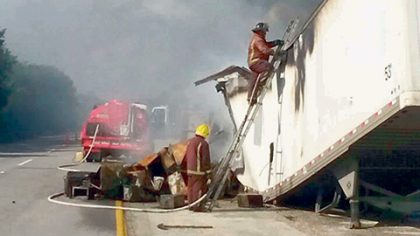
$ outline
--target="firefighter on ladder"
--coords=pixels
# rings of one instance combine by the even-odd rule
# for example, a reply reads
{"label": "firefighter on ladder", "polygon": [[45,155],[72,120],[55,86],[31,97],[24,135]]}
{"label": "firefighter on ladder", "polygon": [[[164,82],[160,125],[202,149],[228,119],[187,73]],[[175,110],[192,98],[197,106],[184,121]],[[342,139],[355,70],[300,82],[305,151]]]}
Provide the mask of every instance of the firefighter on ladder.
{"label": "firefighter on ladder", "polygon": [[[207,189],[208,182],[211,172],[211,166],[209,144],[205,139],[209,136],[210,132],[209,126],[205,124],[201,124],[196,128],[195,137],[191,138],[187,147],[185,157],[187,164],[187,174],[188,178],[187,182],[188,188],[187,198],[189,203],[190,204],[196,201],[200,198],[207,192],[208,188]],[[198,211],[202,211],[205,209],[198,207],[193,207],[189,210]]]}
{"label": "firefighter on ladder", "polygon": [[260,81],[257,83],[258,76],[263,73],[272,70],[272,65],[268,61],[270,56],[274,55],[275,50],[271,49],[276,46],[282,46],[285,42],[282,40],[276,40],[269,42],[266,41],[266,34],[269,30],[269,27],[267,23],[260,22],[252,29],[253,33],[249,46],[248,51],[248,65],[252,73],[252,79],[249,83],[248,90],[248,102],[251,104],[255,103],[258,96],[258,87],[260,83],[265,81]]}

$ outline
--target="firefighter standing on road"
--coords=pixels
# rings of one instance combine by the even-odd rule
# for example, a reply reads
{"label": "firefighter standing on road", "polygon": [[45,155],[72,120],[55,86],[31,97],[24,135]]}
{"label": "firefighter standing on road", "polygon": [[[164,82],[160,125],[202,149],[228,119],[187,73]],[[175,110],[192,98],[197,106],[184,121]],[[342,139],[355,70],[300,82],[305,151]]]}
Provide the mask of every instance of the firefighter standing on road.
{"label": "firefighter standing on road", "polygon": [[[202,124],[197,127],[195,134],[195,137],[191,138],[188,145],[185,158],[187,162],[188,188],[188,192],[187,196],[189,204],[193,203],[206,193],[208,189],[207,184],[208,178],[211,172],[211,168],[210,153],[209,145],[205,139],[209,136],[210,130],[206,124]],[[190,209],[196,211],[201,211],[202,209],[198,207],[194,207]]]}
{"label": "firefighter standing on road", "polygon": [[[248,101],[254,103],[256,99],[257,95],[257,87],[258,89],[257,79],[259,74],[266,72],[272,69],[272,65],[268,62],[270,55],[274,55],[274,51],[272,48],[276,46],[281,46],[285,43],[281,40],[276,40],[269,42],[266,41],[266,34],[269,30],[269,27],[267,23],[260,22],[251,30],[254,32],[248,49],[248,66],[252,72],[252,79],[249,84],[248,91]],[[253,91],[255,89],[255,94],[252,99],[254,101],[250,101]]]}

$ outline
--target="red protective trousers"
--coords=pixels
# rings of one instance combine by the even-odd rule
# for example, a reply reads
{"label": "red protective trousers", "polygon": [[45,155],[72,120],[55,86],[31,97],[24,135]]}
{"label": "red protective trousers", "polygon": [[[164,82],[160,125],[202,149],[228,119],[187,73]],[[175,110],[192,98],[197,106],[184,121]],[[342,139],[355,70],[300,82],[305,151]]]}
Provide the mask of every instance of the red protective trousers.
{"label": "red protective trousers", "polygon": [[[252,79],[249,83],[248,90],[248,99],[250,99],[255,86],[258,86],[257,81],[257,79],[259,75],[272,69],[272,66],[268,61],[262,60],[257,61],[257,62],[250,66],[250,68],[252,72]],[[255,92],[257,92],[257,89],[255,89]],[[256,96],[256,94],[254,97],[255,100]],[[260,80],[262,79],[261,77]]]}
{"label": "red protective trousers", "polygon": [[188,203],[190,204],[194,202],[204,195],[207,191],[208,190],[207,183],[207,177],[204,175],[188,175],[188,191],[187,195]]}

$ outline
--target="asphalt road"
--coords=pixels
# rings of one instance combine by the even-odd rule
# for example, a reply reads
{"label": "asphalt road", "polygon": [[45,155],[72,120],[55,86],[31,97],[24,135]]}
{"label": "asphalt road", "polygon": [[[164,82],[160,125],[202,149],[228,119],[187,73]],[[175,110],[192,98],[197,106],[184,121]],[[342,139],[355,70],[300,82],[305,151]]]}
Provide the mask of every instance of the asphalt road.
{"label": "asphalt road", "polygon": [[57,166],[71,162],[75,151],[79,149],[78,145],[63,145],[64,138],[49,137],[15,144],[0,145],[0,235],[22,235],[26,236],[39,235],[69,236],[80,235],[116,235],[115,211],[110,210],[88,209],[69,207],[54,204],[47,201],[47,197],[51,194],[63,191],[63,178],[65,173],[56,169]]}

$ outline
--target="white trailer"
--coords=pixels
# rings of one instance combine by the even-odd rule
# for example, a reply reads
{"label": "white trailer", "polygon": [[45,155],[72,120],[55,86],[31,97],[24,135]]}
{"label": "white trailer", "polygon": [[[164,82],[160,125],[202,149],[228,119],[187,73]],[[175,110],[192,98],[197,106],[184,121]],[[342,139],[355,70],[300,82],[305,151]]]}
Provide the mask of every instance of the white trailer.
{"label": "white trailer", "polygon": [[[420,1],[412,0],[331,0],[323,2],[293,39],[285,47],[287,57],[272,81],[272,87],[264,99],[262,107],[242,147],[244,167],[237,175],[242,184],[262,194],[267,201],[284,197],[314,181],[320,190],[327,174],[337,179],[341,187],[334,196],[334,202],[342,190],[350,201],[353,227],[360,226],[358,218],[359,199],[381,207],[382,199],[359,195],[359,183],[365,188],[385,196],[404,197],[420,189]],[[199,84],[214,79],[224,86],[228,105],[232,111],[233,119],[237,125],[241,123],[247,109],[246,92],[247,80],[251,76],[238,67],[236,72],[229,68],[225,73],[218,73],[195,84]],[[317,210],[322,210],[320,193],[317,199]]]}

